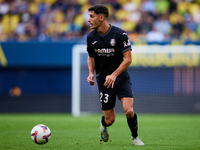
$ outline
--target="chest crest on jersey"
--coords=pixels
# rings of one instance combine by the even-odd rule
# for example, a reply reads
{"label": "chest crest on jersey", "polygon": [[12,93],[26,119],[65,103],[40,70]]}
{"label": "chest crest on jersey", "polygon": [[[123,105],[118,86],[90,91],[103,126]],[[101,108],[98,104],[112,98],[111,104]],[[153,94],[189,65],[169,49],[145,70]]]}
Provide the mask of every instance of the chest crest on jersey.
{"label": "chest crest on jersey", "polygon": [[115,46],[116,42],[115,39],[111,39],[110,44],[111,46]]}

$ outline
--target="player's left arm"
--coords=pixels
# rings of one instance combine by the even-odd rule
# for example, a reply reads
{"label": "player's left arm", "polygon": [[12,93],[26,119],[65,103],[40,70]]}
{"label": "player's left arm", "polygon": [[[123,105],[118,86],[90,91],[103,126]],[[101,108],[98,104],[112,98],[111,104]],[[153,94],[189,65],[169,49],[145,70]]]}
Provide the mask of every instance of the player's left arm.
{"label": "player's left arm", "polygon": [[114,86],[115,81],[117,77],[117,76],[124,72],[130,65],[132,63],[132,59],[131,50],[129,50],[123,53],[124,59],[117,69],[110,75],[107,76],[105,81],[104,86],[108,87],[107,88],[111,87],[112,89]]}

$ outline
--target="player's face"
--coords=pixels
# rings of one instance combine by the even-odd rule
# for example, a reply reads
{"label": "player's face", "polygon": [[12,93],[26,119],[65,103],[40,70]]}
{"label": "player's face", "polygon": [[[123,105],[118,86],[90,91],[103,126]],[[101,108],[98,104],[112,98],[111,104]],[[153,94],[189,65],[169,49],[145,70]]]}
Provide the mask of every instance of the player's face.
{"label": "player's face", "polygon": [[100,25],[101,21],[100,20],[100,15],[96,14],[94,11],[90,11],[89,13],[89,17],[88,21],[90,24],[90,28],[93,29],[97,29]]}

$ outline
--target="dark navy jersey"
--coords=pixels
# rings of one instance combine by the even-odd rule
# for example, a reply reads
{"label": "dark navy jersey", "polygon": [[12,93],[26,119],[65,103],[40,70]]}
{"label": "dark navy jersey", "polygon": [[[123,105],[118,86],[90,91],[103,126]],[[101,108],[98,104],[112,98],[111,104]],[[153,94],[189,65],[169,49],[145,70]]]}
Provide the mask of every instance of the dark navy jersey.
{"label": "dark navy jersey", "polygon": [[[117,27],[111,25],[108,31],[103,35],[102,35],[95,29],[88,34],[87,39],[87,50],[90,57],[94,57],[96,74],[98,80],[105,80],[105,76],[112,74],[119,66],[122,63],[123,59],[123,53],[129,50],[131,50],[131,44],[125,31]],[[127,74],[126,71],[122,74]]]}

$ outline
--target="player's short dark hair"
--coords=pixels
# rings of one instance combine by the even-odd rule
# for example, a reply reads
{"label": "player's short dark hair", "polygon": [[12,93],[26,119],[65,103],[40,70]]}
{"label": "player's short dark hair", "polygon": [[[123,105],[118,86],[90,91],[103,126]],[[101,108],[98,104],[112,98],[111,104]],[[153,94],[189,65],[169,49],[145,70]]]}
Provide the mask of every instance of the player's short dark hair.
{"label": "player's short dark hair", "polygon": [[106,18],[108,17],[109,13],[108,9],[105,5],[99,4],[95,4],[97,5],[94,5],[89,8],[88,7],[88,11],[93,11],[97,14],[104,14]]}

